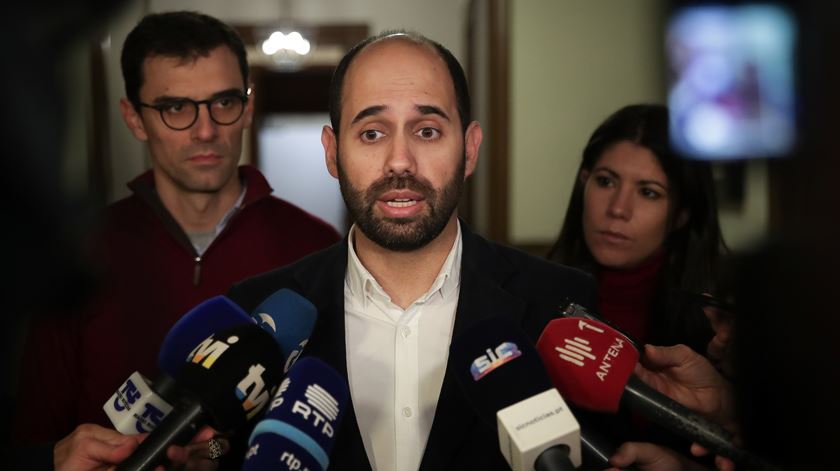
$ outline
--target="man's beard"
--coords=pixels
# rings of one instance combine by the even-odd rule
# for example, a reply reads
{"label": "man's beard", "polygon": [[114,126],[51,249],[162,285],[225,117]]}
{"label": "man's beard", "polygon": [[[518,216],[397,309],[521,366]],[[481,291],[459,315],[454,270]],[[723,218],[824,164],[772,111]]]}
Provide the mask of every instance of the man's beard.
{"label": "man's beard", "polygon": [[[456,208],[462,191],[465,173],[465,155],[461,160],[452,179],[444,185],[441,191],[437,191],[428,180],[411,175],[387,176],[376,181],[365,190],[359,190],[351,184],[341,165],[340,154],[336,158],[341,193],[351,216],[360,230],[371,240],[378,245],[389,250],[404,252],[412,251],[425,246],[433,240],[442,232]],[[382,218],[374,215],[374,208],[380,194],[392,189],[408,189],[422,195],[428,209],[427,214],[409,218]]]}

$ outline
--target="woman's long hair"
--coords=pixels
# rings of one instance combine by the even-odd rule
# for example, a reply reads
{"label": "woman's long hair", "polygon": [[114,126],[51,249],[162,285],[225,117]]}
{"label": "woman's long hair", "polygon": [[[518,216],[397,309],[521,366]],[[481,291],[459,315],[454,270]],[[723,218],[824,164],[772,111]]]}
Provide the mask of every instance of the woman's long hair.
{"label": "woman's long hair", "polygon": [[664,105],[628,105],[608,117],[593,133],[583,151],[583,156],[560,235],[548,255],[552,260],[597,274],[600,268],[585,243],[582,225],[585,182],[580,180],[581,170],[591,171],[606,150],[621,141],[628,141],[651,150],[667,176],[672,203],[670,213],[673,222],[683,210],[687,215],[687,222],[680,227],[673,228],[665,241],[667,258],[660,274],[651,314],[651,342],[662,344],[686,343],[702,353],[712,333],[708,322],[692,296],[705,292],[715,293],[714,279],[720,256],[726,249],[720,230],[710,167],[707,162],[682,159],[672,152],[668,140],[668,110]]}

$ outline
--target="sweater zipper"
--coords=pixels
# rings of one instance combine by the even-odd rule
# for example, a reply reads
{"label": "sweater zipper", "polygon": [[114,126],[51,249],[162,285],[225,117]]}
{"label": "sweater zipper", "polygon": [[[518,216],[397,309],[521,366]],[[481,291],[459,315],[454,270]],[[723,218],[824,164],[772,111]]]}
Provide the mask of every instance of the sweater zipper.
{"label": "sweater zipper", "polygon": [[193,275],[193,282],[194,286],[198,286],[200,282],[201,276],[201,256],[196,256],[194,260],[195,262],[194,270]]}

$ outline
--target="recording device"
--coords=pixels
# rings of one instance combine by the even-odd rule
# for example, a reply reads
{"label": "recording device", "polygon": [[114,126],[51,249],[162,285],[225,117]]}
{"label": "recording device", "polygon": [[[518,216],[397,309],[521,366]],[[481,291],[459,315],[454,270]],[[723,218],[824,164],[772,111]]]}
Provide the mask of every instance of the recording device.
{"label": "recording device", "polygon": [[776,2],[755,2],[726,5],[719,2],[704,5],[694,2],[668,13],[665,46],[669,68],[668,104],[670,109],[669,135],[672,146],[676,152],[689,158],[708,160],[725,160],[789,156],[797,142],[795,55],[797,27],[793,14]]}
{"label": "recording device", "polygon": [[329,459],[343,415],[349,400],[349,391],[346,381],[330,366],[313,356],[300,359],[294,364],[281,384],[264,417],[255,427],[249,439],[249,447],[242,469],[249,471],[284,469],[293,470],[323,471],[329,467]]}
{"label": "recording device", "polygon": [[609,326],[594,319],[569,317],[552,320],[542,333],[537,343],[537,350],[546,364],[551,380],[560,392],[572,403],[582,408],[598,412],[615,413],[622,403],[653,422],[687,439],[701,444],[715,454],[727,457],[752,469],[764,469],[770,466],[731,443],[731,435],[719,425],[704,418],[643,383],[633,372],[640,355],[627,337]]}
{"label": "recording device", "polygon": [[476,323],[453,340],[450,349],[450,361],[455,367],[458,382],[479,416],[487,426],[497,428],[501,452],[513,471],[573,469],[581,464],[580,435],[578,423],[558,392],[551,386],[539,356],[526,337],[515,324],[501,317],[492,317]]}
{"label": "recording device", "polygon": [[236,326],[209,336],[198,344],[184,359],[174,379],[183,398],[139,446],[130,457],[117,466],[117,470],[151,470],[166,460],[166,448],[171,445],[186,445],[203,425],[209,425],[221,432],[231,432],[251,421],[267,406],[283,375],[281,350],[272,337],[256,325],[251,323]]}

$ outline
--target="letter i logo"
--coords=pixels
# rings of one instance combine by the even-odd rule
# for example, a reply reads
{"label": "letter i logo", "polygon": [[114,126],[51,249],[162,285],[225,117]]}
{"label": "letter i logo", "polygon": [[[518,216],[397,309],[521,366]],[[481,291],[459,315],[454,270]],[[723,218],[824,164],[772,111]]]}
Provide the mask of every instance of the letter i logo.
{"label": "letter i logo", "polygon": [[589,345],[589,341],[576,336],[574,339],[564,339],[565,344],[565,348],[555,347],[555,351],[559,352],[559,357],[564,360],[581,367],[584,366],[585,357],[591,360],[595,360],[597,358],[591,353],[592,349]]}

